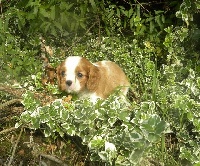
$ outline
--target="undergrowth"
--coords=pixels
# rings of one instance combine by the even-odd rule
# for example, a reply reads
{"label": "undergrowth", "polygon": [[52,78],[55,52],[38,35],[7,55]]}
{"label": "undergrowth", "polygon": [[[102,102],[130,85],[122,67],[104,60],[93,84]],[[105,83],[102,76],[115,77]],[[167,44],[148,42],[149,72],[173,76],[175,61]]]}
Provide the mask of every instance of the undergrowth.
{"label": "undergrowth", "polygon": [[[43,129],[46,137],[53,136],[58,133],[61,137],[65,134],[72,136],[76,135],[81,138],[83,144],[88,146],[90,151],[90,159],[93,161],[101,161],[109,165],[145,165],[157,164],[164,165],[181,165],[186,162],[190,165],[195,164],[199,164],[199,158],[200,154],[199,147],[199,134],[200,126],[199,119],[200,115],[199,113],[200,105],[199,101],[200,91],[200,78],[194,67],[190,61],[186,63],[181,59],[185,55],[184,48],[181,41],[177,42],[175,38],[180,38],[177,34],[181,35],[184,39],[188,36],[182,28],[172,31],[172,29],[165,29],[169,34],[166,38],[164,43],[168,52],[166,63],[161,65],[157,64],[158,56],[154,53],[160,49],[149,42],[144,40],[144,49],[138,46],[137,39],[128,45],[125,41],[119,43],[116,41],[117,48],[112,50],[110,46],[104,48],[104,44],[93,51],[87,52],[88,46],[84,47],[78,46],[73,50],[73,54],[85,56],[93,61],[103,59],[111,59],[123,67],[132,84],[132,90],[134,90],[140,101],[121,101],[117,94],[113,94],[107,100],[99,100],[95,105],[87,100],[71,100],[67,102],[64,101],[65,96],[46,105],[42,105],[39,101],[35,100],[31,92],[27,91],[23,97],[23,101],[26,111],[21,114],[20,121],[15,125],[18,127],[23,124],[32,129]],[[91,46],[95,46],[95,40],[91,40]],[[60,93],[53,88],[49,88],[55,93]],[[131,50],[131,53],[126,51],[128,46]],[[37,75],[32,83],[37,82]],[[176,42],[172,47],[172,42]]]}
{"label": "undergrowth", "polygon": [[[34,133],[41,132],[48,139],[56,142],[58,137],[64,139],[69,136],[78,138],[78,143],[85,146],[78,146],[81,152],[87,149],[84,155],[75,155],[85,157],[78,162],[74,158],[73,162],[67,161],[66,156],[72,156],[73,147],[66,153],[66,149],[72,145],[70,141],[58,146],[67,148],[58,148],[56,152],[62,154],[59,161],[52,149],[45,154],[39,154],[33,157],[33,165],[37,163],[41,164],[44,161],[35,159],[43,157],[50,158],[59,163],[84,163],[94,161],[94,165],[159,165],[172,166],[191,165],[200,166],[200,161],[200,59],[199,43],[200,35],[200,26],[198,20],[200,5],[198,0],[169,1],[169,0],[151,2],[141,1],[100,1],[94,0],[78,1],[50,0],[52,1],[29,0],[25,1],[0,1],[1,16],[0,23],[0,68],[1,96],[0,114],[1,118],[1,134],[9,133],[0,139],[6,142],[1,149],[0,164],[5,160],[8,165],[21,162],[14,162],[15,155],[20,142],[20,137],[25,128],[30,132],[27,152],[31,148],[31,153],[44,152],[48,145],[42,141],[38,144],[33,141]],[[117,92],[105,100],[99,100],[95,105],[88,100],[79,100],[76,96],[70,97],[58,91],[55,77],[53,81],[54,85],[48,84],[42,85],[41,80],[44,75],[44,69],[50,65],[53,69],[69,55],[76,55],[85,57],[94,62],[102,60],[110,60],[116,62],[124,70],[130,81],[132,90],[135,94],[134,98],[130,95],[126,101],[119,99]],[[21,130],[18,136],[13,136],[13,124]],[[25,153],[21,151],[18,155],[20,160]],[[19,106],[17,114],[13,115],[16,106]],[[44,55],[49,59],[48,63],[43,61]],[[23,148],[28,142],[22,139]],[[12,85],[14,89],[8,87],[7,84]],[[7,114],[7,106],[11,112]]]}

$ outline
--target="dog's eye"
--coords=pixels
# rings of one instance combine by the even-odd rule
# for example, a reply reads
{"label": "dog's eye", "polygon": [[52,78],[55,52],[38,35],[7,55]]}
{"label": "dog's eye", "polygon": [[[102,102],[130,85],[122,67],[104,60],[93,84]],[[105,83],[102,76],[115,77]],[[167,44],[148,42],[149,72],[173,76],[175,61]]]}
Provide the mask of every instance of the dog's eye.
{"label": "dog's eye", "polygon": [[80,78],[84,77],[83,76],[83,74],[79,72],[78,74],[77,72],[77,76]]}
{"label": "dog's eye", "polygon": [[65,71],[62,71],[61,74],[62,77],[66,76],[65,75]]}

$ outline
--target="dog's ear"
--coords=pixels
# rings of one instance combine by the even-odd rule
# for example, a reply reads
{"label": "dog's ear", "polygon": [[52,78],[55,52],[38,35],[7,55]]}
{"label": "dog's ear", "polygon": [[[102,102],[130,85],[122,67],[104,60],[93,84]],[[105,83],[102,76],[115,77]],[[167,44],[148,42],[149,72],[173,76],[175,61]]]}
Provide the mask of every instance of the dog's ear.
{"label": "dog's ear", "polygon": [[98,67],[94,65],[91,65],[90,68],[89,73],[89,77],[87,83],[87,89],[90,91],[95,91],[97,88],[99,83],[100,77],[100,72]]}
{"label": "dog's ear", "polygon": [[60,67],[61,69],[60,64],[56,69],[57,81],[59,89],[60,89],[61,81],[61,76],[60,69],[61,71]]}

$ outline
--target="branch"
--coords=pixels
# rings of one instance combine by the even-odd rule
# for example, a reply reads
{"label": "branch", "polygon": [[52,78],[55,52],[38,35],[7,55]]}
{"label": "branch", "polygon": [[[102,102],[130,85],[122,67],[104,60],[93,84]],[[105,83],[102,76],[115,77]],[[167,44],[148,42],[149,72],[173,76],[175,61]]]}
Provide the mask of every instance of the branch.
{"label": "branch", "polygon": [[[23,98],[22,94],[23,94],[27,91],[23,88],[15,88],[11,86],[2,84],[0,84],[0,91],[4,91],[4,92],[14,96],[17,99],[13,99],[6,102],[2,104],[0,104],[0,110],[5,107],[16,102],[21,102]],[[33,92],[35,91],[31,92],[34,94],[34,98],[42,102],[43,103],[47,103],[47,102],[55,100],[57,97],[53,95],[48,94],[44,92],[37,91]]]}
{"label": "branch", "polygon": [[11,128],[0,131],[0,135],[6,133],[10,132],[14,130],[16,130],[16,128],[15,127],[11,127]]}
{"label": "branch", "polygon": [[41,153],[40,156],[48,159],[57,163],[61,165],[62,164],[63,165],[67,165],[63,163],[64,162],[60,160],[54,156]]}
{"label": "branch", "polygon": [[0,110],[4,109],[3,108],[15,103],[21,103],[22,100],[20,99],[13,99],[11,100],[10,100],[2,104],[0,104]]}
{"label": "branch", "polygon": [[84,36],[87,36],[86,35],[96,24],[100,21],[96,21],[96,23],[95,21],[91,27],[89,27],[89,28],[85,33],[83,36],[83,37],[82,37],[78,39],[67,49],[65,50],[68,51],[77,43],[81,41]]}
{"label": "branch", "polygon": [[15,88],[11,86],[3,84],[0,84],[0,91],[3,91],[16,97],[17,98],[22,98],[22,95],[25,91],[25,89],[21,88]]}
{"label": "branch", "polygon": [[16,150],[18,144],[22,134],[24,128],[22,127],[19,135],[16,142],[12,152],[12,154],[10,158],[9,162],[7,166],[11,166],[12,162],[13,161]]}

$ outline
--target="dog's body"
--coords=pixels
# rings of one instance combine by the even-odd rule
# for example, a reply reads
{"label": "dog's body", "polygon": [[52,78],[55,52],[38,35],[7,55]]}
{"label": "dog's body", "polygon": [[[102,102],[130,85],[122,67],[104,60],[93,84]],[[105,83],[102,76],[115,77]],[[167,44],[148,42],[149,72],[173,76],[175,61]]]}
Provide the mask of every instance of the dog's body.
{"label": "dog's body", "polygon": [[126,95],[130,84],[125,74],[121,68],[116,64],[114,62],[108,61],[102,61],[94,63],[92,63],[86,59],[82,57],[76,56],[72,56],[70,57],[69,57],[63,62],[58,66],[57,71],[58,85],[60,89],[60,90],[65,91],[69,93],[77,93],[80,98],[89,98],[93,101],[94,101],[98,98],[105,99],[119,87],[121,91],[122,95]]}

